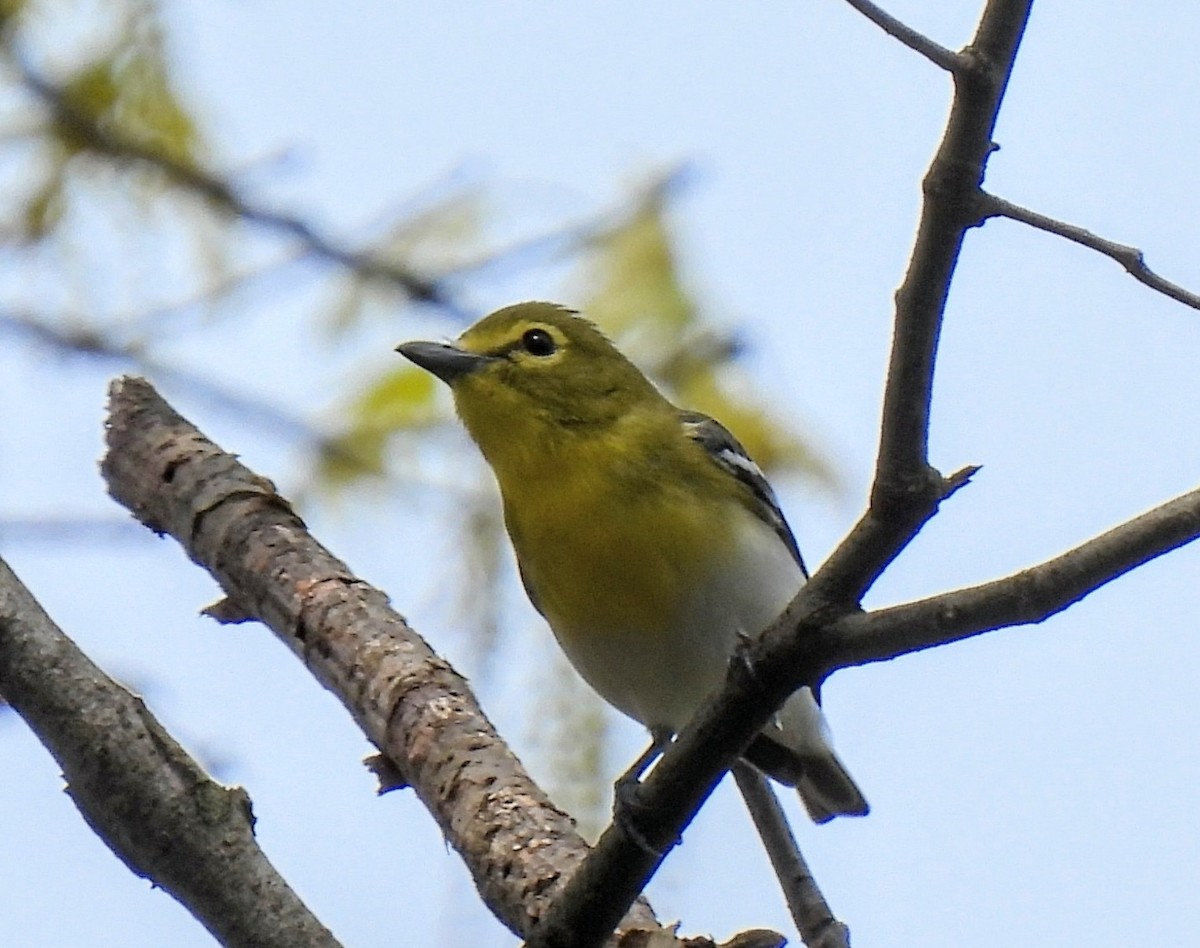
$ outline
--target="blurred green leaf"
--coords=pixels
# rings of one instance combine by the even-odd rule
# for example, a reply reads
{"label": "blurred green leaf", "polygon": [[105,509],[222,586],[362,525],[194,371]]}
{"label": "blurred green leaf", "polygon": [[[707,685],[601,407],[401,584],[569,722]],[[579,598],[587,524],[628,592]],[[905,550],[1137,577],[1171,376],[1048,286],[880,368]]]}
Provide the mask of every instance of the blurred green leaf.
{"label": "blurred green leaf", "polygon": [[398,432],[409,431],[432,424],[439,416],[435,402],[435,381],[430,374],[412,365],[402,365],[373,380],[342,413],[347,425],[322,444],[315,476],[317,486],[335,491],[349,487],[366,478],[379,477],[385,474],[385,456],[389,440]]}
{"label": "blurred green leaf", "polygon": [[64,194],[65,178],[63,160],[54,160],[47,169],[43,181],[34,190],[23,206],[20,233],[24,239],[35,241],[41,240],[57,227],[62,220],[66,198]]}
{"label": "blurred green leaf", "polygon": [[437,386],[431,373],[412,365],[402,365],[387,372],[364,390],[351,407],[351,417],[361,426],[387,431],[412,428],[426,425],[435,419],[433,396]]}
{"label": "blurred green leaf", "polygon": [[730,429],[765,471],[802,473],[831,488],[837,482],[831,467],[813,446],[760,403],[734,365],[739,348],[729,336],[707,325],[702,311],[682,283],[661,186],[650,183],[625,221],[596,244],[595,256],[588,263],[592,291],[583,309],[681,405],[713,415]]}
{"label": "blurred green leaf", "polygon": [[586,307],[587,315],[616,338],[635,330],[645,332],[649,327],[674,336],[696,318],[696,307],[680,281],[675,255],[664,216],[665,208],[659,187],[650,187],[643,195],[623,225],[613,229],[596,244],[596,253],[590,261],[592,291]]}
{"label": "blurred green leaf", "polygon": [[[106,217],[113,231],[119,231],[129,207],[155,223],[165,220],[169,228],[195,232],[197,245],[207,238],[199,233],[205,227],[191,195],[177,202],[178,192],[161,170],[140,161],[121,163],[122,143],[142,154],[148,151],[174,164],[192,168],[199,166],[204,143],[195,120],[178,95],[163,44],[158,4],[149,0],[122,0],[93,9],[71,10],[72,4],[15,4],[4,0],[3,15],[21,11],[27,16],[4,21],[3,44],[19,49],[19,63],[39,64],[46,59],[37,48],[45,42],[42,30],[31,29],[32,36],[18,35],[19,24],[43,14],[50,23],[84,18],[89,29],[75,28],[76,42],[54,52],[53,61],[78,64],[64,75],[41,76],[39,65],[26,66],[49,89],[48,100],[61,102],[61,108],[51,109],[49,122],[35,109],[6,112],[6,128],[0,128],[0,141],[6,133],[24,149],[31,141],[41,146],[29,164],[22,187],[12,199],[21,228],[12,232],[16,239],[34,242],[61,235],[74,256],[89,257],[98,241],[75,242],[69,232],[74,210],[97,197],[111,204]],[[115,188],[108,170],[116,161],[134,188]],[[164,219],[153,220],[166,203],[173,205]]]}
{"label": "blurred green leaf", "polygon": [[384,456],[388,438],[384,432],[364,430],[350,430],[327,439],[320,445],[314,478],[317,486],[328,491],[337,491],[351,486],[365,479],[381,477],[385,474]]}
{"label": "blurred green leaf", "polygon": [[[62,87],[67,103],[98,125],[180,164],[191,167],[197,163],[200,137],[193,121],[173,90],[168,72],[156,46],[142,41],[140,31],[131,28],[116,49],[79,70]],[[55,127],[56,136],[71,155],[91,147],[86,136],[69,122],[58,122]]]}

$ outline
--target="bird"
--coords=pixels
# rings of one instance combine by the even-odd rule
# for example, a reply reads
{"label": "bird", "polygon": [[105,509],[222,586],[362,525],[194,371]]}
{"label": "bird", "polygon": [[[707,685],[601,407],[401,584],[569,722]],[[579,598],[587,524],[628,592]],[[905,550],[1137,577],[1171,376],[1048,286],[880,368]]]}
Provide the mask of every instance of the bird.
{"label": "bird", "polygon": [[[452,343],[413,341],[396,346],[397,352],[449,385],[458,417],[495,475],[522,584],[574,668],[604,700],[648,729],[653,743],[635,766],[644,769],[721,685],[738,643],[765,630],[797,593],[808,576],[796,540],[763,473],[725,426],[704,414],[676,407],[591,321],[560,304],[533,300],[501,308],[471,325]],[[794,692],[742,756],[776,781],[796,788],[807,813],[816,823],[869,813],[868,802],[834,750],[818,697],[809,686]]]}

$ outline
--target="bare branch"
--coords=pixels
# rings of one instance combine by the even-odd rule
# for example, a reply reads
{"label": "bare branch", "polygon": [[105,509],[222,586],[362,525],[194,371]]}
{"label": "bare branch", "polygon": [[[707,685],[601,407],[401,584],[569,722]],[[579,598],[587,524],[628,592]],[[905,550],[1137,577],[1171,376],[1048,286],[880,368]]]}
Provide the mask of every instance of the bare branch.
{"label": "bare branch", "polygon": [[915,602],[843,618],[827,631],[831,640],[829,670],[885,660],[1006,627],[1041,622],[1072,605],[1109,582],[1155,558],[1200,538],[1200,487],[1159,506],[1096,537],[1055,558],[1008,577]]}
{"label": "bare branch", "polygon": [[1135,279],[1147,286],[1189,307],[1200,310],[1200,296],[1158,275],[1145,264],[1143,252],[1137,248],[1103,238],[1081,227],[1064,222],[1008,201],[986,192],[981,192],[982,215],[986,217],[1005,217],[1064,238],[1105,255],[1117,262]]}
{"label": "bare branch", "polygon": [[308,443],[347,466],[357,467],[363,463],[362,459],[349,452],[334,438],[313,427],[307,421],[263,400],[231,390],[204,377],[153,358],[141,344],[111,338],[106,328],[74,320],[0,310],[0,329],[19,333],[59,352],[111,360],[126,367],[133,366],[164,384],[176,386],[220,409],[234,415],[243,423],[255,425],[277,436],[289,436]]}
{"label": "bare branch", "polygon": [[850,948],[850,933],[848,927],[836,919],[813,877],[792,833],[785,814],[768,780],[751,765],[743,761],[736,761],[731,768],[748,810],[753,818],[782,889],[791,914],[803,941],[810,948]]}
{"label": "bare branch", "polygon": [[607,829],[529,942],[529,946],[583,946],[599,944],[588,913],[611,912],[625,894],[640,891],[728,767],[781,703],[802,684],[816,684],[837,669],[890,658],[1006,626],[1041,621],[1134,567],[1200,537],[1200,488],[1120,526],[1052,561],[995,583],[868,614],[824,605],[814,594],[815,581],[808,584],[780,618],[731,665],[722,692],[696,715],[645,779],[631,807]]}
{"label": "bare branch", "polygon": [[167,732],[138,697],[104,674],[59,630],[7,565],[0,559],[0,690],[63,768],[69,794],[89,825],[133,872],[165,890],[188,909],[222,944],[276,946],[337,946],[332,934],[316,919],[270,863],[255,842],[249,796],[240,788],[227,788],[213,781]]}
{"label": "bare branch", "polygon": [[848,4],[887,33],[946,71],[955,73],[962,65],[958,55],[953,51],[939,44],[900,21],[869,0],[845,0]]}
{"label": "bare branch", "polygon": [[[386,755],[434,816],[446,837],[470,868],[485,904],[513,931],[526,934],[556,895],[561,881],[580,863],[587,849],[570,822],[529,778],[478,707],[467,683],[390,608],[384,595],[358,579],[313,539],[270,482],[253,474],[170,409],[144,380],[125,378],[112,384],[106,456],[101,467],[112,495],[155,531],[169,533],[218,580],[236,607],[225,614],[255,617],[269,626],[325,687],[339,697],[368,737]],[[639,901],[627,917],[630,927],[658,928],[648,905]]]}
{"label": "bare branch", "polygon": [[955,94],[944,136],[923,182],[924,200],[917,235],[906,276],[896,295],[893,342],[889,364],[874,481],[868,510],[813,580],[819,600],[855,604],[930,517],[953,487],[928,462],[929,415],[935,360],[947,295],[967,230],[978,223],[978,195],[987,159],[993,149],[992,134],[1033,0],[989,0],[972,42],[957,56],[961,63],[954,73]]}

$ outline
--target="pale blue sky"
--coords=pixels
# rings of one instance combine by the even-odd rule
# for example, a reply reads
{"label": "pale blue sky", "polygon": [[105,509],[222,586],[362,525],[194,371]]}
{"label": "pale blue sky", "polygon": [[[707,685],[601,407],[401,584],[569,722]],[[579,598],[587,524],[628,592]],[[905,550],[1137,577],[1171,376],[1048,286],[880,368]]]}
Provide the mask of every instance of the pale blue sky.
{"label": "pale blue sky", "polygon": [[[607,207],[647,171],[687,160],[697,171],[675,214],[690,280],[751,346],[747,364],[764,392],[814,434],[844,475],[844,497],[830,500],[786,482],[779,493],[808,561],[819,564],[861,510],[873,459],[893,294],[910,251],[923,173],[940,135],[950,94],[946,76],[834,0],[735,4],[367,3],[187,3],[169,3],[171,47],[227,167],[295,149],[287,168],[252,170],[248,187],[347,234],[460,163],[496,186],[511,232]],[[1049,622],[834,676],[824,699],[841,751],[874,807],[869,819],[796,828],[820,884],[861,947],[1184,944],[1200,925],[1199,747],[1199,547],[1163,558]],[[1200,463],[1200,315],[1135,284],[1116,264],[1058,239],[1000,220],[970,234],[951,295],[933,405],[932,460],[944,470],[984,464],[875,588],[871,606],[997,577],[1046,558],[1196,484]],[[217,628],[194,614],[218,593],[169,540],[117,548],[5,547],[4,554],[66,630],[112,672],[145,687],[153,710],[193,750],[221,755],[221,778],[248,787],[265,850],[346,945],[511,945],[515,941],[482,911],[458,862],[412,795],[377,798],[358,760],[369,749],[341,710],[261,627]],[[1151,267],[1200,289],[1200,189],[1197,184],[1200,12],[1189,4],[1038,4],[1001,118],[987,185],[1000,195],[1145,249]],[[0,943],[27,946],[211,944],[181,908],[134,876],[92,836],[63,793],[55,765],[16,718],[0,717]],[[64,367],[39,352],[0,350],[4,511],[111,511],[95,471],[106,367]],[[649,891],[660,916],[719,938],[756,925],[791,931],[776,885],[734,791],[722,786]],[[280,293],[276,316],[230,358],[228,329],[186,338],[174,356],[312,416],[328,409],[356,353],[332,352],[323,374],[298,377],[293,365],[328,340],[307,328],[296,293]],[[313,518],[314,531],[365,577],[385,587],[422,633],[453,660],[462,648],[428,590],[431,575],[390,552],[440,527],[430,516],[358,517],[347,509]],[[226,417],[191,414],[226,447],[284,485],[295,475],[296,451]],[[970,35],[976,4],[906,2],[888,8],[955,48]],[[559,281],[525,273],[472,293],[477,309],[563,292]],[[388,364],[391,342],[455,329],[428,319],[379,328],[378,364]],[[517,747],[525,731],[516,702],[501,697],[487,709]],[[632,758],[643,736],[622,721],[619,746]]]}

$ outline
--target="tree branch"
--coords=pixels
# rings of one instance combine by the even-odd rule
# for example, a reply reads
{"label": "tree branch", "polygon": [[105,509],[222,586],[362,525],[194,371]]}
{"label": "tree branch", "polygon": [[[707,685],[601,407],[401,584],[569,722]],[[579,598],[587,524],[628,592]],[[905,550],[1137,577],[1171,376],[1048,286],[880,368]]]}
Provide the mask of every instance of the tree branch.
{"label": "tree branch", "polygon": [[1004,217],[1064,238],[1105,255],[1120,264],[1132,277],[1148,287],[1192,308],[1200,310],[1200,296],[1158,275],[1145,264],[1143,251],[1135,247],[1118,243],[1101,237],[1081,227],[1064,222],[1005,200],[987,192],[981,192],[982,217]]}
{"label": "tree branch", "polygon": [[[124,378],[111,388],[106,455],[101,467],[112,495],[154,531],[171,534],[223,587],[231,602],[226,616],[252,616],[264,622],[345,705],[367,736],[390,760],[434,816],[448,841],[468,864],[485,904],[515,933],[528,933],[587,850],[568,816],[557,809],[525,773],[477,705],[468,685],[390,608],[384,595],[361,581],[313,539],[271,483],[249,471],[174,412],[143,379]],[[649,906],[639,901],[625,921],[630,927],[657,928]]]}
{"label": "tree branch", "polygon": [[0,560],[0,690],[62,767],[70,796],[91,828],[135,874],[164,889],[194,915],[221,944],[290,948],[294,946],[338,946],[332,934],[315,918],[255,843],[249,796],[240,788],[227,788],[213,781],[186,751],[176,743],[139,698],[103,673],[58,629],[4,561]]}
{"label": "tree branch", "polygon": [[957,71],[962,64],[958,55],[953,51],[939,44],[900,21],[869,0],[845,0],[848,4],[887,33],[946,71],[953,73]]}
{"label": "tree branch", "polygon": [[1119,525],[1057,557],[1006,578],[885,609],[846,616],[829,629],[829,655],[823,675],[840,668],[887,660],[1005,627],[1042,622],[1120,576],[1164,554],[1200,538],[1200,487]]}
{"label": "tree branch", "polygon": [[774,710],[801,685],[817,683],[837,669],[883,660],[1012,625],[1041,621],[1137,566],[1200,537],[1200,492],[1199,488],[1119,526],[1057,558],[1003,580],[872,613],[815,607],[810,582],[782,615],[732,663],[722,692],[697,714],[642,783],[633,808],[621,815],[605,832],[529,942],[529,947],[595,945],[606,920],[593,922],[593,913],[611,912],[628,893],[641,890],[732,761],[767,722]]}
{"label": "tree branch", "polygon": [[751,765],[743,761],[735,761],[731,769],[747,808],[753,819],[780,884],[793,919],[804,943],[811,948],[850,948],[850,930],[835,918],[800,851],[783,810],[768,780]]}
{"label": "tree branch", "polygon": [[[599,943],[647,882],[727,768],[779,705],[800,685],[818,680],[796,672],[820,668],[809,652],[825,624],[856,608],[861,596],[934,513],[941,502],[970,478],[971,468],[947,479],[931,468],[927,460],[928,425],[935,354],[949,286],[967,228],[978,224],[976,205],[995,122],[1029,12],[1031,0],[989,0],[972,43],[958,57],[961,61],[954,73],[956,91],[946,132],[924,182],[925,203],[908,272],[896,298],[895,331],[886,389],[876,473],[868,511],[811,581],[804,587],[769,634],[749,647],[754,659],[733,662],[721,698],[705,707],[670,747],[641,786],[636,800],[637,831],[631,833],[635,812],[624,812],[606,831],[530,940],[531,948],[586,948]],[[762,653],[768,642],[774,642],[775,653]]]}
{"label": "tree branch", "polygon": [[438,306],[463,323],[471,322],[471,315],[445,293],[439,284],[409,269],[371,254],[341,245],[298,216],[266,207],[241,195],[228,183],[210,172],[175,158],[109,128],[75,104],[65,92],[18,60],[24,85],[48,107],[55,122],[69,130],[72,136],[93,150],[125,163],[148,166],[160,172],[177,185],[199,196],[236,217],[281,233],[296,240],[315,256],[352,270],[364,278],[383,280],[397,287],[412,299]]}
{"label": "tree branch", "polygon": [[53,318],[0,310],[0,329],[18,333],[59,352],[109,360],[152,376],[161,383],[176,386],[235,416],[241,422],[258,426],[274,435],[286,434],[308,444],[349,468],[359,468],[364,460],[342,446],[338,439],[315,428],[303,419],[263,400],[230,390],[202,376],[155,359],[141,344],[112,338],[106,327],[91,325],[66,318]]}
{"label": "tree branch", "polygon": [[994,148],[991,137],[1033,0],[988,0],[972,43],[958,54],[959,66],[954,72],[955,93],[944,137],[923,181],[924,200],[917,235],[905,278],[895,297],[894,334],[884,398],[878,454],[868,510],[814,578],[816,601],[854,605],[936,511],[938,504],[960,485],[941,476],[928,462],[929,415],[936,353],[948,292],[967,230],[979,223],[978,196],[988,157]]}

